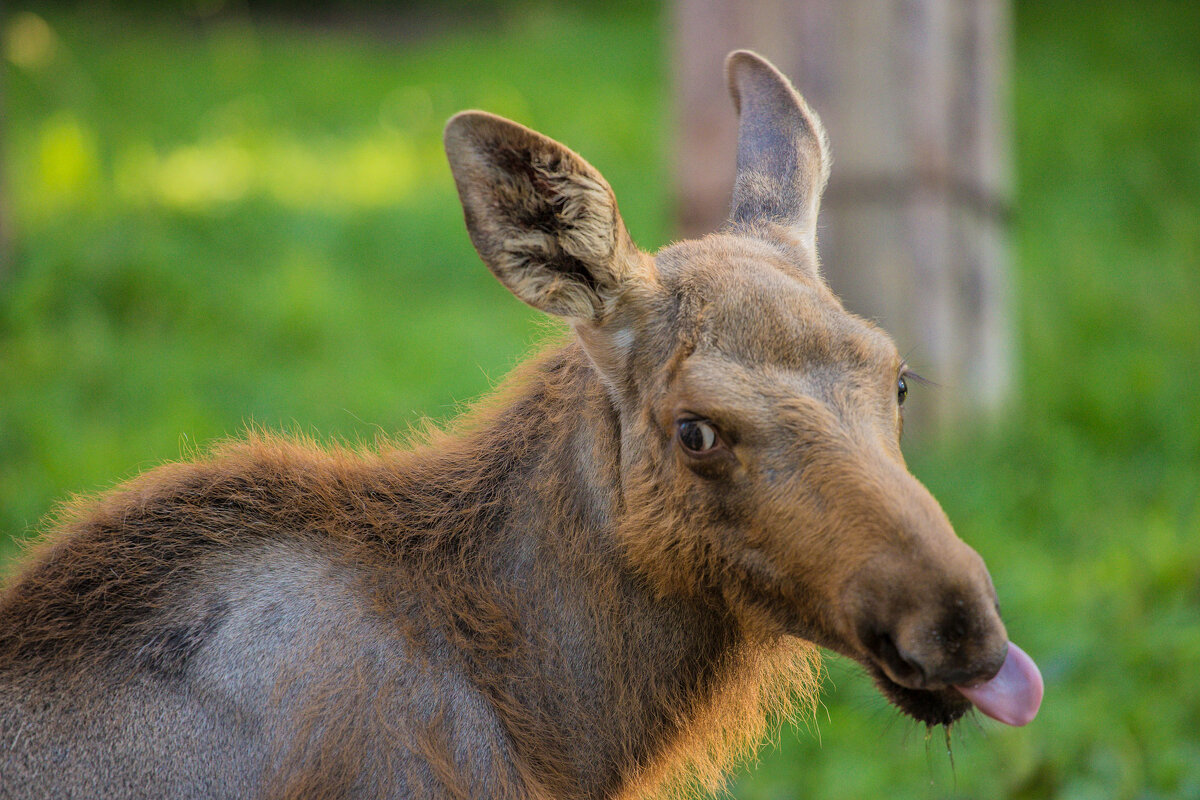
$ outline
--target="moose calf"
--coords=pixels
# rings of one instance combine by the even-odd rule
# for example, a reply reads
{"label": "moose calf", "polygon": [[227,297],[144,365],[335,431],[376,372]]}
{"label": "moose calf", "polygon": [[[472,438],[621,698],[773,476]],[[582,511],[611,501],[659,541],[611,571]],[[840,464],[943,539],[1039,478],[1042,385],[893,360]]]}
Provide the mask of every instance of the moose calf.
{"label": "moose calf", "polygon": [[763,734],[765,715],[813,689],[818,644],[858,661],[898,709],[927,725],[952,724],[972,706],[1008,724],[1024,724],[1036,713],[1043,687],[1032,660],[1008,641],[985,564],[955,534],[937,502],[907,471],[898,445],[907,369],[885,332],[845,311],[819,276],[815,246],[818,205],[830,165],[820,121],[777,70],[752,52],[734,52],[727,61],[728,82],[741,119],[731,219],[721,232],[645,255],[631,241],[606,180],[572,150],[515,123],[481,112],[461,112],[446,125],[445,143],[472,240],[485,264],[518,299],[570,322],[574,336],[521,366],[490,399],[419,447],[351,452],[263,434],[220,446],[205,459],[155,468],[95,501],[74,503],[0,594],[0,795],[7,797],[604,798],[639,796],[679,780],[711,783]]}

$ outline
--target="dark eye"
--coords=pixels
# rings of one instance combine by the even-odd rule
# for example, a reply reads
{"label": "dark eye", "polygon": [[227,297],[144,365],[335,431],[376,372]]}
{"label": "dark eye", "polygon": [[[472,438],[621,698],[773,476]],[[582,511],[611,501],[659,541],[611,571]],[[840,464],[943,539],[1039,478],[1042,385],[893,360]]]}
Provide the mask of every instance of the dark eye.
{"label": "dark eye", "polygon": [[898,404],[902,406],[906,399],[908,391],[907,383],[904,376],[902,375],[898,378],[897,389],[897,394]]}
{"label": "dark eye", "polygon": [[717,446],[719,441],[716,430],[712,424],[704,420],[696,419],[687,419],[678,422],[678,438],[684,449],[694,454],[703,454],[714,450]]}

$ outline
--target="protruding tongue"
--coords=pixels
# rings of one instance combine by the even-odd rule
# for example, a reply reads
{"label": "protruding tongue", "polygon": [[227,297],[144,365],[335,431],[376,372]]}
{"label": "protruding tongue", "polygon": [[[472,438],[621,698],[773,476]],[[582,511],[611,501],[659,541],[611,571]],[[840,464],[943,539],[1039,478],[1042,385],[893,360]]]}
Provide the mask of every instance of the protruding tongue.
{"label": "protruding tongue", "polygon": [[1035,718],[1045,690],[1039,669],[1030,657],[1013,643],[1009,642],[1006,658],[1000,670],[995,677],[985,683],[973,687],[959,686],[954,687],[986,715],[1003,723],[1014,726],[1023,726]]}

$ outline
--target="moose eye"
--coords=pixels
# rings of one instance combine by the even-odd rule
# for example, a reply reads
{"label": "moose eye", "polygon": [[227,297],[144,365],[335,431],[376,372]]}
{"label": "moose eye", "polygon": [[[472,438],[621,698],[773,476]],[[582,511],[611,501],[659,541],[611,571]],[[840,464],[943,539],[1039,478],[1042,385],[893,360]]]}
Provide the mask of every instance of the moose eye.
{"label": "moose eye", "polygon": [[897,388],[897,394],[898,404],[902,406],[906,399],[908,391],[907,383],[905,378],[902,374],[898,379]]}
{"label": "moose eye", "polygon": [[704,420],[696,419],[686,419],[678,422],[678,438],[684,449],[694,454],[705,454],[715,449],[718,443],[718,438],[716,430],[712,424]]}

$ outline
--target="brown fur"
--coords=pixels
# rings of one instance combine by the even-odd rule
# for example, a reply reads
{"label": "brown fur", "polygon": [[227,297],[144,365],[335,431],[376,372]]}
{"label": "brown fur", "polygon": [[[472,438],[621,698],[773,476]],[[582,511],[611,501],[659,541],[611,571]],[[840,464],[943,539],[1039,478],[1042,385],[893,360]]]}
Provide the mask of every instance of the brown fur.
{"label": "brown fur", "polygon": [[[494,396],[457,423],[410,449],[391,444],[354,451],[262,434],[218,446],[206,457],[153,470],[102,497],[69,505],[0,595],[0,763],[20,798],[55,789],[64,794],[314,797],[633,797],[698,783],[710,788],[763,737],[769,717],[811,702],[819,668],[814,641],[860,660],[900,708],[929,723],[950,722],[966,709],[949,684],[995,673],[997,642],[1007,642],[980,559],[956,538],[933,498],[906,472],[899,452],[896,380],[903,367],[887,335],[844,311],[819,278],[814,248],[816,205],[829,168],[820,122],[772,66],[745,52],[730,58],[730,80],[744,121],[731,229],[648,256],[632,246],[607,183],[585,160],[554,141],[500,118],[471,111],[450,121],[445,139],[473,241],[490,269],[523,301],[569,320],[576,335],[523,365]],[[681,445],[679,424],[704,419],[720,433],[719,448],[697,457]]]}

